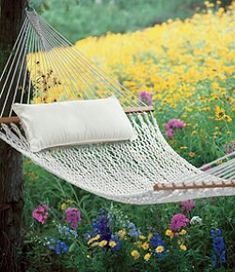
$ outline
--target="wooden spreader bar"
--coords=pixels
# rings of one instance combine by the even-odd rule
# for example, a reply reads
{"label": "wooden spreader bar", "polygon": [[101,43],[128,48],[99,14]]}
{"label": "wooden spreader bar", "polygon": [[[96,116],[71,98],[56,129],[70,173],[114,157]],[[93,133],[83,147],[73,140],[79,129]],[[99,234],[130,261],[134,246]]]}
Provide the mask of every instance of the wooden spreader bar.
{"label": "wooden spreader bar", "polygon": [[0,118],[0,125],[2,123],[6,124],[15,123],[19,123],[20,121],[21,120],[17,117],[4,117]]}
{"label": "wooden spreader bar", "polygon": [[184,184],[186,183],[176,184],[175,183],[169,184],[163,183],[155,184],[153,188],[155,192],[156,191],[168,191],[177,190],[196,189],[204,189],[223,188],[229,188],[227,187],[235,188],[235,180],[231,180],[233,181],[222,181],[221,183],[217,183],[213,182],[209,183],[201,182],[201,184],[195,184],[197,183],[191,184]]}
{"label": "wooden spreader bar", "polygon": [[[143,107],[133,107],[127,108],[124,110],[126,114],[137,113],[149,112],[154,111],[154,108],[151,106],[147,106]],[[20,122],[20,119],[16,116],[14,117],[4,117],[0,118],[0,124],[3,123],[5,124],[16,123],[16,124]]]}
{"label": "wooden spreader bar", "polygon": [[150,112],[154,111],[154,110],[153,106],[144,106],[142,107],[133,107],[125,108],[125,110],[124,110],[126,114],[137,113]]}

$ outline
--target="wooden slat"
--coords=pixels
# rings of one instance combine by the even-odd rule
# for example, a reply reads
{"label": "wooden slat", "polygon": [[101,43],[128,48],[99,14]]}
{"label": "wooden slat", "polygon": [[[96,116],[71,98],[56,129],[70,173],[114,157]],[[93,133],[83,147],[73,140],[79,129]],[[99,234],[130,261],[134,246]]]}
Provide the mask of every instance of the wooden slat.
{"label": "wooden slat", "polygon": [[125,108],[125,113],[127,114],[136,113],[149,112],[154,111],[154,108],[151,106],[146,106],[142,107],[135,107]]}
{"label": "wooden slat", "polygon": [[[150,112],[154,110],[155,109],[151,106],[147,106],[145,107],[134,107],[126,108],[125,111],[126,114],[137,113],[146,112]],[[3,123],[7,124],[12,123],[19,123],[19,121],[20,121],[18,117],[4,117],[0,118],[0,124]]]}
{"label": "wooden slat", "polygon": [[196,189],[205,189],[210,188],[208,189],[219,188],[224,188],[235,187],[235,180],[233,181],[226,181],[219,183],[211,182],[210,184],[206,183],[196,184],[174,184],[176,183],[169,184],[163,183],[155,184],[153,188],[155,192],[156,191],[168,191],[177,190]]}
{"label": "wooden slat", "polygon": [[4,117],[0,118],[0,124],[3,123],[7,124],[12,123],[19,123],[19,121],[20,121],[18,117]]}

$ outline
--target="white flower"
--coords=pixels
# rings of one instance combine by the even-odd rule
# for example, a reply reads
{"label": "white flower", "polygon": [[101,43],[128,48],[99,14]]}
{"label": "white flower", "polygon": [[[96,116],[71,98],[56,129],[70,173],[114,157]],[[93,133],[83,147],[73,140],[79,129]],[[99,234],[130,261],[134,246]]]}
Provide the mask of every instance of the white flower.
{"label": "white flower", "polygon": [[202,218],[201,218],[198,216],[193,216],[190,221],[190,224],[193,225],[197,224],[201,225],[202,223]]}

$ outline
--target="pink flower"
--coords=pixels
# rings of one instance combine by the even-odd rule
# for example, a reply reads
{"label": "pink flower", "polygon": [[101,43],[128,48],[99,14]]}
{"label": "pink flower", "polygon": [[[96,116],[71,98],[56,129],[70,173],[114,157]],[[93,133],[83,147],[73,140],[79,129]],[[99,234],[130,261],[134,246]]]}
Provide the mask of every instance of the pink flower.
{"label": "pink flower", "polygon": [[40,205],[36,207],[32,213],[33,218],[35,219],[42,224],[44,224],[46,221],[48,217],[48,206],[44,204],[40,204]]}
{"label": "pink flower", "polygon": [[152,106],[152,95],[146,91],[141,91],[139,94],[139,100],[148,106]]}
{"label": "pink flower", "polygon": [[192,211],[192,210],[195,206],[195,202],[192,200],[185,200],[187,201],[182,201],[181,203],[181,207],[183,211],[184,212],[188,213]]}
{"label": "pink flower", "polygon": [[167,137],[171,139],[172,137],[173,139],[174,135],[173,129],[168,129],[166,132]]}
{"label": "pink flower", "polygon": [[171,119],[171,121],[170,119],[166,125],[165,124],[166,129],[174,129],[172,128],[180,129],[185,127],[186,125],[186,123],[179,119]]}
{"label": "pink flower", "polygon": [[173,138],[174,136],[174,129],[181,129],[185,127],[186,125],[186,123],[181,120],[177,119],[172,119],[168,121],[165,125],[166,134],[168,138]]}
{"label": "pink flower", "polygon": [[76,228],[78,227],[78,223],[81,219],[80,211],[76,208],[71,208],[71,207],[67,209],[66,208],[65,214],[66,212],[66,222],[70,223],[71,228],[77,229]]}
{"label": "pink flower", "polygon": [[179,212],[179,214],[175,214],[171,219],[170,228],[172,231],[177,231],[181,229],[182,227],[186,227],[189,222],[189,220],[184,214],[180,214]]}

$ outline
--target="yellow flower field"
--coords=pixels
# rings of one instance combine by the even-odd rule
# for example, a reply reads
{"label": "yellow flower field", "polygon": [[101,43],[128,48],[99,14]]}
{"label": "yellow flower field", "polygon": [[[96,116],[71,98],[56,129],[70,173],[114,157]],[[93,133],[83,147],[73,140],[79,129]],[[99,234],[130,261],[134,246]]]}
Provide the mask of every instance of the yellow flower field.
{"label": "yellow flower field", "polygon": [[[213,111],[215,119],[217,119],[217,108],[211,109],[210,106],[213,106],[212,100],[220,101],[219,104],[220,108],[227,107],[224,113],[226,121],[232,121],[232,116],[235,110],[234,83],[235,72],[235,4],[230,7],[229,11],[225,13],[222,7],[215,12],[209,9],[207,13],[197,14],[192,18],[184,21],[177,20],[168,22],[137,32],[125,34],[112,34],[110,33],[103,37],[90,37],[76,43],[76,46],[88,57],[92,60],[110,75],[116,78],[136,95],[142,90],[148,91],[152,94],[155,101],[160,101],[174,109],[181,102],[190,100],[191,103],[187,103],[185,110],[189,112],[197,110],[204,111]],[[222,101],[225,97],[231,106],[230,110]],[[232,86],[228,86],[228,79],[233,81]]]}

